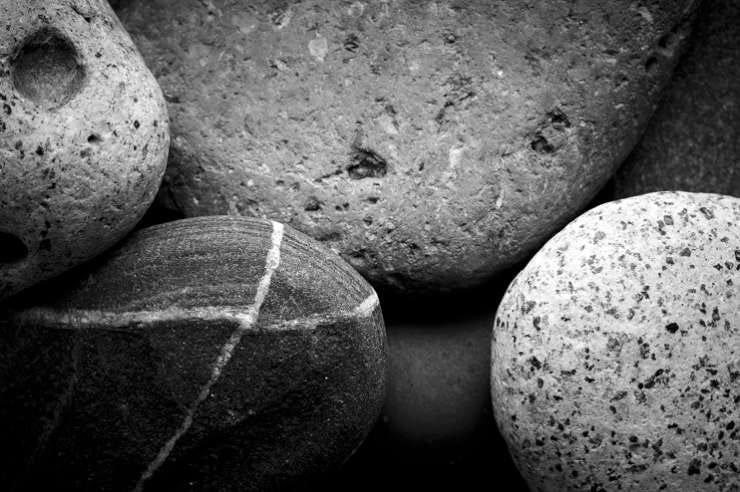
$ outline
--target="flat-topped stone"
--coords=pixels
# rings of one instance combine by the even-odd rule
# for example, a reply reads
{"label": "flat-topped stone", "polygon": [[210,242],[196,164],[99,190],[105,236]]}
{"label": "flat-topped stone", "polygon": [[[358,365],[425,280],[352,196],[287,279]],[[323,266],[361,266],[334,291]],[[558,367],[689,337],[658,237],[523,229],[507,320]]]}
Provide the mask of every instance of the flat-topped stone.
{"label": "flat-topped stone", "polygon": [[521,260],[588,203],[635,144],[674,65],[688,27],[694,2],[663,0],[646,5],[625,0],[616,2],[522,1],[350,2],[335,0],[237,2],[185,0],[128,0],[119,2],[118,12],[165,91],[173,121],[173,150],[159,203],[186,216],[224,213],[272,218],[286,223],[328,244],[375,284],[408,291],[435,291],[475,285]]}

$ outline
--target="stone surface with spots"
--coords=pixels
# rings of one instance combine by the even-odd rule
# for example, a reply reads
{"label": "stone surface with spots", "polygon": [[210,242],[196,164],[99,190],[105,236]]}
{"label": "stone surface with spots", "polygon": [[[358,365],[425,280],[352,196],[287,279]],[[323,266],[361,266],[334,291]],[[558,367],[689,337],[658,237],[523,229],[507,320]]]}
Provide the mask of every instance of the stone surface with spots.
{"label": "stone surface with spots", "polygon": [[718,193],[740,197],[740,82],[740,3],[736,0],[713,0],[702,3],[688,50],[679,63],[644,136],[616,177],[615,184],[616,197],[621,198],[659,190],[676,190]]}
{"label": "stone surface with spots", "polygon": [[0,1],[0,300],[40,281],[54,276],[103,252],[130,231],[153,201],[165,170],[169,145],[168,113],[161,90],[111,8],[104,0]]}
{"label": "stone surface with spots", "polygon": [[492,349],[492,394],[495,417],[514,459],[533,492],[598,491],[690,491],[737,492],[740,488],[740,199],[714,194],[662,192],[607,203],[580,216],[545,245],[511,284],[497,312]]}
{"label": "stone surface with spots", "polygon": [[232,2],[224,0],[121,0],[117,10],[165,91],[173,121],[173,149],[158,205],[186,216],[221,214],[267,217],[284,222],[328,244],[376,285],[403,291],[436,291],[474,285],[522,259],[581,209],[596,193],[635,144],[682,49],[695,1],[546,1],[409,1],[271,0],[259,2]]}
{"label": "stone surface with spots", "polygon": [[26,291],[0,318],[0,448],[4,457],[0,480],[8,491],[44,490],[146,491],[150,490],[247,491],[312,489],[326,472],[341,465],[360,444],[380,413],[385,387],[385,333],[378,299],[371,286],[339,257],[315,241],[278,223],[244,218],[204,217],[173,222],[138,231],[114,250],[49,284]]}

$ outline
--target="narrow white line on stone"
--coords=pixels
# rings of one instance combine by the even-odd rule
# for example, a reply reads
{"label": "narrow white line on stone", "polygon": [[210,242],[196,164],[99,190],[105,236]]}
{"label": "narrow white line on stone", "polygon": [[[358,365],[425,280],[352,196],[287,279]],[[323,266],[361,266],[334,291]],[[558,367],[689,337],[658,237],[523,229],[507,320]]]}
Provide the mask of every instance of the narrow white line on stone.
{"label": "narrow white line on stone", "polygon": [[[223,307],[184,308],[174,307],[151,311],[127,311],[121,312],[72,309],[68,310],[40,307],[30,308],[12,316],[17,322],[71,330],[81,330],[95,327],[113,330],[128,328],[132,326],[152,324],[158,322],[181,322],[189,320],[210,321],[235,321],[242,324],[251,317],[250,309]],[[306,316],[280,322],[263,327],[260,332],[273,330],[280,331],[294,327],[298,329],[310,329],[309,325],[316,324],[326,320],[353,317],[363,318],[371,315],[380,302],[377,296],[374,292],[352,310]]]}
{"label": "narrow white line on stone", "polygon": [[273,274],[280,264],[281,247],[284,231],[283,225],[272,221],[271,247],[267,255],[264,275],[260,279],[252,306],[240,318],[240,324],[223,347],[213,367],[210,378],[201,389],[196,399],[190,407],[182,424],[165,444],[155,458],[146,469],[134,488],[134,492],[141,492],[145,484],[164,463],[170,455],[178,441],[189,429],[192,425],[195,413],[200,405],[208,398],[212,388],[216,383],[240,342],[244,333],[252,327],[257,320],[260,309],[268,293]]}
{"label": "narrow white line on stone", "polygon": [[366,317],[372,314],[379,304],[379,299],[376,293],[374,292],[369,296],[359,305],[353,310],[353,314],[358,317]]}
{"label": "narrow white line on stone", "polygon": [[278,322],[260,328],[260,332],[288,332],[292,331],[305,332],[316,330],[320,326],[339,322],[350,319],[360,319],[369,317],[374,311],[379,304],[378,296],[374,293],[364,300],[357,306],[351,310],[325,313],[318,313]]}

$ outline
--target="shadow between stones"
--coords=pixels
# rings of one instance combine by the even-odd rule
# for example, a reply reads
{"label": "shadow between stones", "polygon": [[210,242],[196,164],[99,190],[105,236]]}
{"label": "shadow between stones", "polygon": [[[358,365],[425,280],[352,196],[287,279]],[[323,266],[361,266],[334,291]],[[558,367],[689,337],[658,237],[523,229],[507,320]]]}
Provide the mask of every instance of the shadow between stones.
{"label": "shadow between stones", "polygon": [[0,265],[16,263],[25,259],[28,255],[28,249],[24,243],[16,236],[6,232],[0,231]]}

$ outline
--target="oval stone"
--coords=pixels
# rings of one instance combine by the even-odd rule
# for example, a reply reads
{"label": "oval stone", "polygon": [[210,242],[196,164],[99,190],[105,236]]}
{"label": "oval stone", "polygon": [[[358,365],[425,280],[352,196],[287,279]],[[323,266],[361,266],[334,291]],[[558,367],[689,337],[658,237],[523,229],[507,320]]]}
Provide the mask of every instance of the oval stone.
{"label": "oval stone", "polygon": [[89,266],[44,288],[29,290],[0,317],[0,449],[7,462],[0,469],[0,481],[14,490],[91,490],[124,491],[161,490],[248,491],[308,489],[345,461],[361,443],[381,411],[385,385],[385,334],[378,299],[370,285],[336,255],[306,236],[278,223],[243,218],[203,217],[142,229]]}
{"label": "oval stone", "polygon": [[29,0],[25,1],[0,1],[0,165],[0,300],[90,259],[112,246],[134,227],[154,199],[165,169],[169,145],[169,120],[162,92],[128,35],[107,3],[99,0]]}

